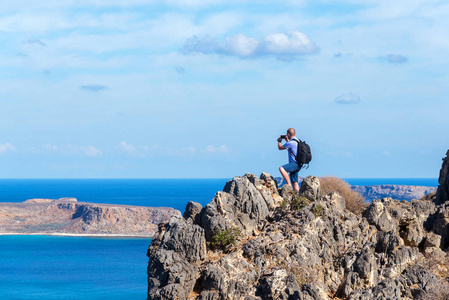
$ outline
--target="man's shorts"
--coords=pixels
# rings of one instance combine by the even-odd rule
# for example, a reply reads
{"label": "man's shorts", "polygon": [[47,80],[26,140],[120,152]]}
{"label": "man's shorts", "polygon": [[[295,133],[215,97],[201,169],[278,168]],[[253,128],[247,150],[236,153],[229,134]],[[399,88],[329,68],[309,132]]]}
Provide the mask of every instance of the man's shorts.
{"label": "man's shorts", "polygon": [[282,168],[289,173],[290,179],[292,183],[294,182],[298,182],[298,174],[300,169],[297,163],[289,163],[284,165],[283,164]]}

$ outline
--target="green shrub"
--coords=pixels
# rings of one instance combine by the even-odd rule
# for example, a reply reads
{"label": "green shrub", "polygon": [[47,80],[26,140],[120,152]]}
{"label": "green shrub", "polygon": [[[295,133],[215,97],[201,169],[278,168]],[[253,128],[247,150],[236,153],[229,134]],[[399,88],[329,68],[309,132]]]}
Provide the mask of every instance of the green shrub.
{"label": "green shrub", "polygon": [[316,205],[312,207],[312,212],[315,216],[315,218],[316,218],[320,217],[324,215],[323,211],[323,207],[319,204]]}
{"label": "green shrub", "polygon": [[287,207],[287,203],[288,204],[287,200],[284,199],[280,205],[278,207],[278,211],[279,209],[282,213]]}
{"label": "green shrub", "polygon": [[212,240],[211,246],[214,248],[219,248],[224,249],[229,246],[231,245],[235,245],[237,240],[241,235],[241,231],[238,227],[234,227],[229,229],[225,230],[218,229],[213,237],[213,242]]}
{"label": "green shrub", "polygon": [[296,197],[294,197],[291,202],[290,206],[292,210],[300,210],[309,204],[310,202],[307,198],[300,196]]}

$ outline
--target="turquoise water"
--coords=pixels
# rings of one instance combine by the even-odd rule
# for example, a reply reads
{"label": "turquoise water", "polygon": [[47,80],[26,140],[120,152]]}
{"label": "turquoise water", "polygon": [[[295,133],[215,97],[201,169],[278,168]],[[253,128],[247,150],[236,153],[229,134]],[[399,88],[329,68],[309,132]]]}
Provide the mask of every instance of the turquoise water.
{"label": "turquoise water", "polygon": [[147,263],[146,250],[151,241],[150,239],[112,239],[42,236],[0,236],[0,299],[81,299],[85,300],[94,299],[145,299],[147,286],[146,277],[146,267]]}
{"label": "turquoise water", "polygon": [[177,209],[183,212],[188,201],[193,201],[205,204],[209,203],[213,198],[216,192],[222,190],[228,179],[0,179],[0,202],[22,202],[28,199],[35,198],[41,198],[56,199],[64,197],[73,197],[80,201],[96,203],[124,204],[129,205],[158,207],[163,206],[169,206]]}
{"label": "turquoise water", "polygon": [[[44,236],[0,236],[0,299],[46,299],[50,300],[63,299],[146,299],[147,284],[146,269],[148,260],[146,252],[151,240],[147,239],[89,238]],[[210,202],[217,191],[221,190],[228,179],[178,179],[174,180],[162,179],[103,179],[38,179],[16,180],[2,179],[0,183],[0,202],[19,202],[32,198],[47,198],[76,197],[79,201],[150,206],[170,206],[183,211],[187,201],[192,200],[204,205]],[[345,179],[352,185],[401,184],[437,186],[437,179]]]}
{"label": "turquoise water", "polygon": [[[148,261],[146,252],[151,240],[147,239],[82,238],[76,237],[33,236],[0,236],[0,299],[81,299],[85,300],[96,299],[146,299],[147,284],[146,269]],[[138,179],[134,180],[124,179],[3,179],[0,182],[0,202],[21,202],[31,198],[49,198],[74,197],[81,201],[100,203],[123,204],[161,207],[168,206],[184,211],[185,206],[189,200],[199,202],[204,205],[210,202],[217,191],[222,190],[228,179]]]}

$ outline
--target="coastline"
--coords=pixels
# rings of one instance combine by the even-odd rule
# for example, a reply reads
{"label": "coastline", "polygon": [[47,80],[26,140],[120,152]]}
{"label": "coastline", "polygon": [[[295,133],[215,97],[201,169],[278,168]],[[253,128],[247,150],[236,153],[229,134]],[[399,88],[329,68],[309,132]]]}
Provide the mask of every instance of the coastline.
{"label": "coastline", "polygon": [[0,203],[0,235],[30,235],[53,236],[91,237],[104,238],[152,238],[156,231],[159,223],[167,221],[172,215],[180,215],[180,211],[167,207],[148,207],[80,202],[73,198],[47,199],[36,198],[19,203]]}
{"label": "coastline", "polygon": [[22,233],[4,232],[0,232],[0,236],[9,236],[18,235],[23,236],[54,236],[75,237],[96,237],[101,238],[131,238],[148,239],[152,239],[154,235],[135,235],[129,234],[131,235],[117,234],[84,234],[62,233],[48,233],[44,232],[28,233]]}

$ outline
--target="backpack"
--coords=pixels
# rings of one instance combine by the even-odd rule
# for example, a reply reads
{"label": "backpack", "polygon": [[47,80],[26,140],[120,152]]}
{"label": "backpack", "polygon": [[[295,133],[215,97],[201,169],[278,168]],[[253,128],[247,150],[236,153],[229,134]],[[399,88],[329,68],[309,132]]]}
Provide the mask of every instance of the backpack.
{"label": "backpack", "polygon": [[307,169],[309,166],[309,164],[312,159],[312,155],[311,153],[310,146],[304,141],[302,141],[298,139],[292,139],[298,143],[296,159],[296,161],[300,167],[301,169],[303,165],[307,165]]}

